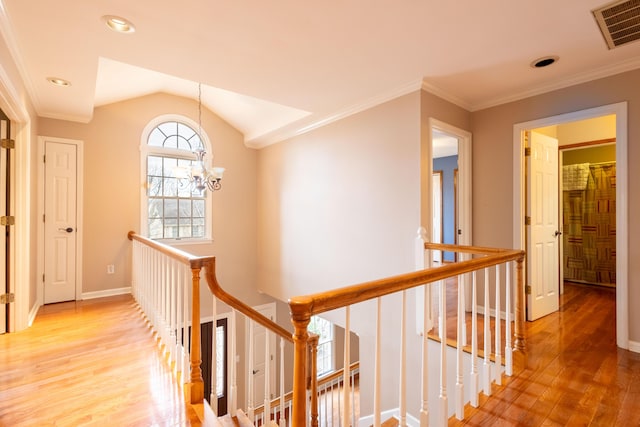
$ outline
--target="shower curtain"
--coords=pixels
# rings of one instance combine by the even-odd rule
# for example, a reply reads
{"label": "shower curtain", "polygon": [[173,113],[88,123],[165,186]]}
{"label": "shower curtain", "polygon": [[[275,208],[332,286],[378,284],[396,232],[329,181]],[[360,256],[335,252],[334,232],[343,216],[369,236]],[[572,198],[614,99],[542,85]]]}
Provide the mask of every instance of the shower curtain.
{"label": "shower curtain", "polygon": [[564,251],[563,255],[564,279],[566,280],[614,287],[616,282],[616,211],[615,197],[616,183],[616,162],[605,163],[585,164],[563,166],[563,235]]}

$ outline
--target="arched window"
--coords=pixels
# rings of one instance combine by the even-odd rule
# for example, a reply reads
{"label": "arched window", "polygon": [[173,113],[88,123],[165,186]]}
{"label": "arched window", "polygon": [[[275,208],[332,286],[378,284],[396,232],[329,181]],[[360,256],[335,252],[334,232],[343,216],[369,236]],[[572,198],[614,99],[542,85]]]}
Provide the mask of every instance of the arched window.
{"label": "arched window", "polygon": [[150,239],[189,240],[207,240],[211,238],[210,204],[211,198],[206,190],[200,191],[191,187],[186,179],[180,177],[180,172],[189,168],[196,157],[193,151],[201,149],[209,152],[208,141],[205,134],[198,135],[197,124],[185,117],[172,115],[158,117],[149,123],[143,132],[141,146],[141,166],[143,181],[141,222],[143,231]]}

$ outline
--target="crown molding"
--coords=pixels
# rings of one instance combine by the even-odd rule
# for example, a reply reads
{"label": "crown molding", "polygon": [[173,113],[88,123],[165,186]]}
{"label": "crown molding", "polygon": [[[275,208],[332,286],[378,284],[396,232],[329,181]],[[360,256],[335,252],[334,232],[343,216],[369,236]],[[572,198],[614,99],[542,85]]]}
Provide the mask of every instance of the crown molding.
{"label": "crown molding", "polygon": [[283,141],[287,139],[307,133],[311,131],[377,106],[404,95],[420,90],[423,84],[422,80],[413,81],[357,103],[336,112],[336,113],[323,116],[314,115],[309,118],[300,120],[289,126],[286,126],[280,129],[251,139],[245,140],[245,145],[250,148],[259,149]]}
{"label": "crown molding", "polygon": [[15,64],[24,86],[36,112],[40,110],[41,104],[38,98],[32,82],[28,75],[27,70],[14,37],[11,23],[6,13],[5,5],[3,0],[0,0],[0,33],[6,44],[10,54]]}
{"label": "crown molding", "polygon": [[516,101],[562,89],[622,73],[640,68],[640,58],[635,58],[613,65],[600,68],[586,72],[576,74],[568,78],[564,79],[545,85],[538,86],[519,93],[503,97],[496,98],[482,103],[474,104],[470,110],[472,112],[494,107]]}
{"label": "crown molding", "polygon": [[471,111],[472,105],[461,98],[451,94],[427,81],[423,80],[421,88],[425,91],[443,99],[455,105],[468,111]]}

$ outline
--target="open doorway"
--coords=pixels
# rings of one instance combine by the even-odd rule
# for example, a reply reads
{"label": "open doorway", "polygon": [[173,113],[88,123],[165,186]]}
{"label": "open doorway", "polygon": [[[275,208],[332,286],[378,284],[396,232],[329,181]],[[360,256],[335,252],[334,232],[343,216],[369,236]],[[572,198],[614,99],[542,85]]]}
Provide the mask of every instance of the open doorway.
{"label": "open doorway", "polygon": [[[529,227],[524,224],[529,200],[526,185],[526,169],[524,137],[530,130],[553,126],[610,115],[615,115],[616,141],[616,164],[617,174],[615,191],[617,200],[615,217],[617,234],[615,245],[616,261],[616,337],[618,346],[625,349],[629,348],[628,331],[628,290],[627,285],[628,263],[627,245],[628,241],[627,195],[628,191],[627,174],[627,103],[620,103],[546,118],[529,122],[514,125],[514,218],[522,218],[522,221],[514,221],[514,247],[532,250],[528,246]],[[526,284],[531,287],[527,300],[528,308],[536,302],[536,294],[531,283]],[[526,277],[531,277],[527,271]]]}
{"label": "open doorway", "polygon": [[[437,243],[454,244],[458,243],[457,234],[458,229],[457,222],[458,214],[457,187],[457,176],[459,168],[458,161],[458,148],[459,142],[458,137],[436,129],[432,131],[433,185],[432,190],[434,203],[433,210],[433,242]],[[455,262],[456,258],[455,252],[442,252],[433,251],[434,262],[438,263]]]}

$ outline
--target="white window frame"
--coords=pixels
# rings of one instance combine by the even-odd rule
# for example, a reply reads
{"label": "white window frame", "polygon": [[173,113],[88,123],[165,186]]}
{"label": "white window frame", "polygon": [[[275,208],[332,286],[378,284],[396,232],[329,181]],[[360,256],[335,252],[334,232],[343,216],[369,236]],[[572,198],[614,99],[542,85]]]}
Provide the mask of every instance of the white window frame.
{"label": "white window frame", "polygon": [[[318,344],[317,360],[316,361],[318,368],[317,376],[320,377],[335,371],[335,356],[335,325],[330,321],[318,316],[313,316],[311,317],[327,323],[330,325],[331,337],[328,339],[323,340],[323,338],[321,335]],[[328,358],[330,365],[328,369],[323,371],[320,370],[320,365],[319,361],[321,353],[319,348],[322,346],[326,346],[330,348],[330,354]]]}
{"label": "white window frame", "polygon": [[[141,234],[145,236],[149,236],[148,221],[147,171],[147,159],[148,155],[159,155],[185,157],[185,150],[160,149],[148,145],[148,139],[151,132],[158,126],[166,122],[177,122],[182,123],[190,127],[197,132],[199,128],[198,123],[187,117],[175,114],[166,114],[154,118],[146,125],[141,135],[140,148],[140,192],[141,207],[140,218],[140,226]],[[192,238],[173,238],[157,239],[163,242],[173,245],[190,244],[206,244],[212,242],[212,197],[209,190],[205,190],[205,233],[204,237]],[[207,153],[205,157],[205,164],[210,163],[210,158],[211,148],[210,141],[205,131],[201,130],[200,138]],[[193,158],[195,161],[195,154]]]}

